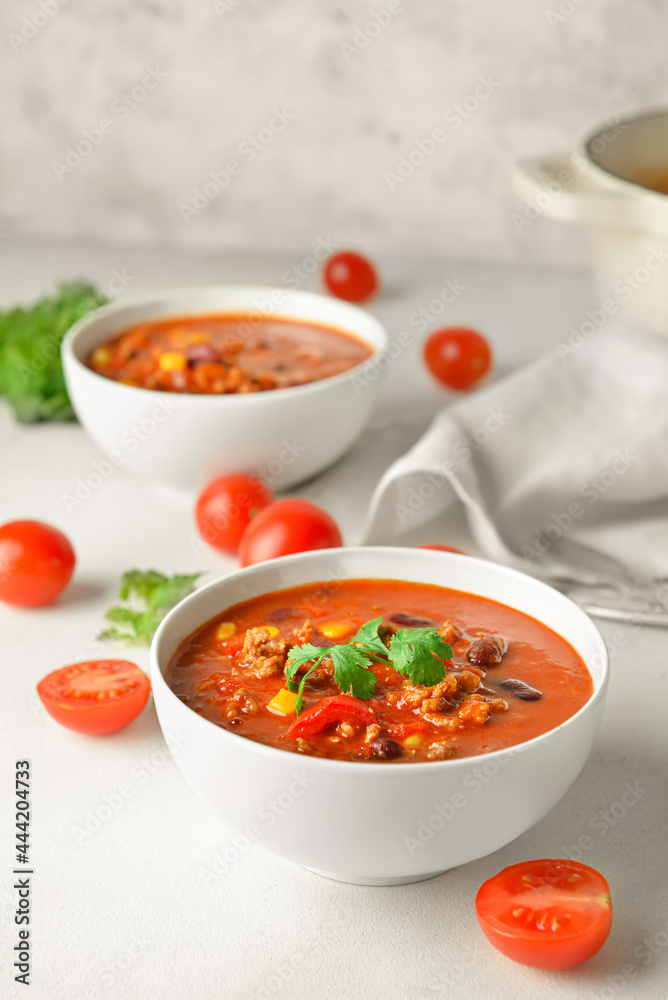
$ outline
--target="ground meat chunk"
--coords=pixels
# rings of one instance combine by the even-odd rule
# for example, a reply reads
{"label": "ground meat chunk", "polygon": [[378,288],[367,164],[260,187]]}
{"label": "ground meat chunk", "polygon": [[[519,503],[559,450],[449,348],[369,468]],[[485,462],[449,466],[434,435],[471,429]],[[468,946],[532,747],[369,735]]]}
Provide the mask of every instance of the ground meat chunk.
{"label": "ground meat chunk", "polygon": [[462,723],[456,715],[449,714],[430,713],[426,713],[423,717],[426,721],[439,728],[452,732],[457,730],[461,727]]}
{"label": "ground meat chunk", "polygon": [[445,678],[435,686],[429,687],[422,685],[414,685],[408,684],[403,687],[401,694],[404,704],[412,708],[420,707],[426,701],[431,701],[448,698],[454,696],[457,691],[457,680],[455,675],[451,674],[446,674]]}
{"label": "ground meat chunk", "polygon": [[288,642],[283,639],[272,639],[270,631],[262,627],[247,629],[239,659],[239,666],[245,673],[257,678],[263,678],[278,675],[283,671],[287,656]]}
{"label": "ground meat chunk", "polygon": [[381,728],[379,724],[375,723],[367,726],[364,738],[364,743],[368,745],[373,743],[380,736]]}
{"label": "ground meat chunk", "polygon": [[466,657],[469,663],[482,667],[487,667],[495,665],[501,661],[506,650],[506,645],[503,640],[495,636],[485,636],[474,641],[467,650]]}
{"label": "ground meat chunk", "polygon": [[426,755],[428,759],[432,760],[445,759],[451,758],[457,756],[459,752],[459,747],[446,741],[437,741],[429,745]]}
{"label": "ground meat chunk", "polygon": [[479,687],[481,683],[481,679],[478,674],[467,670],[465,670],[456,674],[457,684],[460,690],[469,693],[475,692]]}
{"label": "ground meat chunk", "polygon": [[482,724],[486,722],[489,717],[490,711],[488,704],[481,696],[474,696],[462,702],[457,711],[457,715],[460,720],[464,722],[472,722],[476,724]]}
{"label": "ground meat chunk", "polygon": [[231,695],[223,699],[221,705],[221,713],[224,718],[231,720],[236,718],[241,715],[245,715],[249,716],[257,714],[259,707],[258,703],[252,695],[240,688]]}
{"label": "ground meat chunk", "polygon": [[293,629],[294,645],[303,645],[311,642],[313,635],[313,628],[310,619],[306,619],[300,629]]}
{"label": "ground meat chunk", "polygon": [[451,644],[456,642],[461,638],[462,634],[460,630],[449,620],[446,620],[441,627],[440,632],[446,642]]}
{"label": "ground meat chunk", "polygon": [[446,696],[442,695],[429,698],[425,698],[420,705],[420,712],[424,715],[428,713],[443,712],[447,711],[451,704],[449,700]]}

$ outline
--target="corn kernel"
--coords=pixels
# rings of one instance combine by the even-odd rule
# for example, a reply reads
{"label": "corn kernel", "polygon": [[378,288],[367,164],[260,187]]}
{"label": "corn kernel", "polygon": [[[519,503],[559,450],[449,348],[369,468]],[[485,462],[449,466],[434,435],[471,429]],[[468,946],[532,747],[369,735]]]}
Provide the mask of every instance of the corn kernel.
{"label": "corn kernel", "polygon": [[282,687],[266,707],[273,714],[284,716],[296,714],[296,706],[297,694]]}
{"label": "corn kernel", "polygon": [[159,359],[159,367],[164,371],[171,372],[181,370],[186,367],[186,359],[185,355],[177,352],[163,352]]}
{"label": "corn kernel", "polygon": [[412,748],[417,747],[421,745],[423,741],[423,737],[419,734],[415,734],[407,737],[403,742],[403,746],[408,748]]}
{"label": "corn kernel", "polygon": [[268,631],[271,639],[277,638],[280,634],[280,630],[276,627],[272,625],[261,624],[263,625],[258,626]]}
{"label": "corn kernel", "polygon": [[99,347],[93,351],[91,358],[94,365],[104,365],[111,359],[111,353],[107,348]]}
{"label": "corn kernel", "polygon": [[355,626],[349,622],[341,621],[333,621],[318,626],[318,630],[327,638],[333,641],[345,638],[351,635],[356,631]]}
{"label": "corn kernel", "polygon": [[133,379],[128,378],[124,378],[118,380],[120,384],[123,384],[129,386],[135,387],[137,386],[137,382]]}
{"label": "corn kernel", "polygon": [[218,627],[215,634],[218,641],[226,641],[236,632],[236,626],[230,622],[223,622]]}

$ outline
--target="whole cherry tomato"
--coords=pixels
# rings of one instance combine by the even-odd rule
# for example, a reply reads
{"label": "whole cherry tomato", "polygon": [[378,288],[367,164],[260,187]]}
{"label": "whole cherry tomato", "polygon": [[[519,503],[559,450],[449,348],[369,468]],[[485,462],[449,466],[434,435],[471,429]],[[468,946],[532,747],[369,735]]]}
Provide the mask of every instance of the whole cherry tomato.
{"label": "whole cherry tomato", "polygon": [[198,497],[195,510],[196,523],[201,537],[212,546],[226,553],[237,554],[242,535],[254,517],[272,502],[273,496],[269,489],[256,477],[238,474],[221,477],[208,484]]}
{"label": "whole cherry tomato", "polygon": [[4,524],[0,529],[0,600],[10,604],[29,607],[40,606],[50,603],[65,589],[72,575],[76,560],[72,545],[62,532],[42,522],[31,520],[19,520]]}
{"label": "whole cherry tomato", "polygon": [[359,254],[349,251],[333,254],[324,264],[323,278],[325,285],[332,294],[339,298],[356,303],[362,302],[368,299],[377,291],[378,282],[375,270],[370,262]]}
{"label": "whole cherry tomato", "polygon": [[310,502],[300,499],[286,499],[278,501],[263,509],[251,522],[242,536],[239,552],[239,557],[242,567],[285,555],[324,548],[341,547],[342,539],[338,526],[328,513]]}
{"label": "whole cherry tomato", "polygon": [[436,379],[449,388],[456,390],[465,390],[470,388],[487,374],[491,367],[492,355],[490,345],[484,337],[472,329],[453,327],[439,330],[430,335],[424,346],[424,357],[427,366]]}

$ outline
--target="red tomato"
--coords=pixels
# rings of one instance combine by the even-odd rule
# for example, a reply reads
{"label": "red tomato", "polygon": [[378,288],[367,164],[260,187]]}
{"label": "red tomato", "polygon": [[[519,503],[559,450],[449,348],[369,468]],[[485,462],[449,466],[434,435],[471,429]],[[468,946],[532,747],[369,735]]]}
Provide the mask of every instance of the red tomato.
{"label": "red tomato", "polygon": [[446,545],[432,544],[423,544],[416,547],[423,549],[455,553],[460,554],[466,554],[463,550],[450,546]]}
{"label": "red tomato", "polygon": [[492,361],[492,353],[489,343],[478,333],[472,329],[452,327],[439,330],[430,335],[424,346],[424,357],[427,366],[436,379],[449,388],[456,390],[466,390],[476,383],[489,371]]}
{"label": "red tomato", "polygon": [[290,728],[287,735],[294,739],[314,736],[330,726],[344,721],[365,726],[372,725],[377,722],[377,718],[373,710],[358,699],[345,695],[337,695],[323,698],[310,708],[303,712]]}
{"label": "red tomato", "polygon": [[482,885],[477,895],[475,905],[479,923],[488,940],[507,957],[523,964],[542,969],[559,969],[571,967],[587,960],[601,948],[608,936],[612,920],[612,911],[609,886],[604,877],[593,868],[575,861],[541,859],[524,862],[506,868]]}
{"label": "red tomato", "polygon": [[14,605],[31,607],[45,605],[54,600],[66,587],[72,575],[75,564],[75,553],[68,539],[61,531],[41,522],[29,520],[20,520],[5,524],[0,529],[0,600]]}
{"label": "red tomato", "polygon": [[237,553],[243,533],[257,513],[272,502],[273,496],[267,487],[258,479],[249,475],[231,475],[216,479],[204,488],[198,498],[195,509],[196,522],[201,537],[215,548],[231,554]]}
{"label": "red tomato", "polygon": [[284,499],[276,502],[262,510],[252,521],[244,533],[239,550],[239,557],[242,567],[281,556],[301,552],[325,548],[340,547],[342,543],[341,534],[334,520],[323,510],[311,503],[301,499]]}
{"label": "red tomato", "polygon": [[371,263],[365,258],[357,253],[349,251],[335,254],[328,259],[324,266],[323,277],[324,283],[330,292],[337,297],[355,303],[362,302],[369,298],[377,291],[378,285],[376,273]]}
{"label": "red tomato", "polygon": [[37,692],[47,711],[57,722],[69,729],[86,734],[109,734],[122,729],[137,717],[146,704],[150,691],[150,680],[135,664],[124,660],[102,660],[76,663],[47,674],[37,686]]}
{"label": "red tomato", "polygon": [[227,656],[232,657],[236,657],[241,651],[243,647],[246,633],[244,632],[231,638],[225,642],[224,649]]}

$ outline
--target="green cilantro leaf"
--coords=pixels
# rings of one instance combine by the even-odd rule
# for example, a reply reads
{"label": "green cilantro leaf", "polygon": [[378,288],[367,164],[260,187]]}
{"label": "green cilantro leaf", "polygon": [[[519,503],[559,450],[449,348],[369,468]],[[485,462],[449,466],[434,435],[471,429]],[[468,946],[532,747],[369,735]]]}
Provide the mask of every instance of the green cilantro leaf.
{"label": "green cilantro leaf", "polygon": [[409,678],[413,684],[432,686],[443,680],[446,671],[445,662],[452,658],[452,648],[436,630],[429,628],[400,629],[392,638],[389,649],[389,657],[395,669]]}
{"label": "green cilantro leaf", "polygon": [[[372,667],[375,660],[388,664],[415,683],[430,687],[440,682],[445,676],[446,664],[452,657],[452,649],[437,630],[432,628],[401,629],[393,636],[388,650],[378,633],[384,619],[379,617],[365,623],[351,639],[344,643],[328,647],[318,647],[310,643],[292,647],[288,652],[285,674],[289,689],[298,692],[296,707],[297,716],[302,712],[304,687],[309,674],[327,657],[331,657],[334,667],[334,679],[341,692],[363,700],[372,698],[376,682]],[[302,676],[297,687],[296,677],[299,670],[309,664],[309,668]]]}
{"label": "green cilantro leaf", "polygon": [[149,645],[157,628],[170,609],[194,590],[194,585],[201,574],[176,575],[170,578],[154,570],[146,571],[131,570],[122,575],[119,593],[120,600],[127,603],[123,606],[117,606],[108,610],[104,618],[112,624],[98,635],[99,640]]}
{"label": "green cilantro leaf", "polygon": [[380,617],[369,621],[362,625],[354,637],[349,640],[352,643],[363,645],[366,649],[374,652],[384,659],[388,658],[388,649],[382,640],[379,635],[379,628],[383,621],[382,617]]}
{"label": "green cilantro leaf", "polygon": [[291,648],[288,653],[288,660],[285,670],[285,676],[288,681],[292,681],[300,668],[311,661],[319,661],[330,652],[329,648],[320,647],[316,647],[309,642],[301,646],[296,646]]}
{"label": "green cilantro leaf", "polygon": [[329,652],[334,664],[334,679],[341,692],[363,700],[369,699],[372,695],[376,682],[376,678],[370,668],[372,662],[369,656],[361,649],[354,645],[346,644],[332,647]]}

